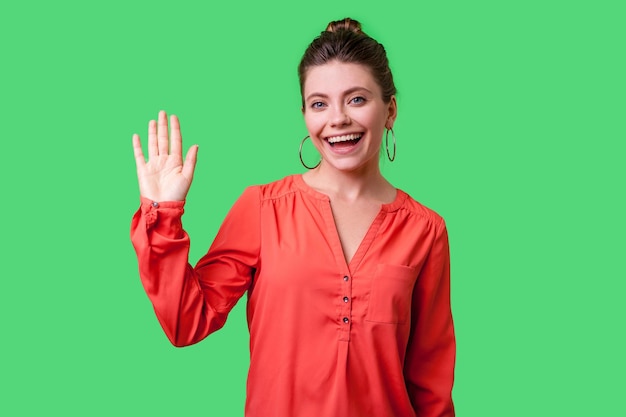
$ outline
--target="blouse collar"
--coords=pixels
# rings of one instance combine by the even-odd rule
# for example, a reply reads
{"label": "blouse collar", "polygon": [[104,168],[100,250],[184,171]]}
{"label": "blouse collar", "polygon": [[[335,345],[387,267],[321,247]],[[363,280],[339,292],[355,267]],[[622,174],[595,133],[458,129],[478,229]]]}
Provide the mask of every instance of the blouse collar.
{"label": "blouse collar", "polygon": [[[291,177],[294,184],[299,190],[312,197],[321,200],[326,201],[330,201],[330,199],[327,195],[320,192],[314,189],[307,184],[302,177],[302,174],[295,174],[291,176]],[[396,188],[396,196],[393,202],[381,205],[381,211],[392,212],[398,210],[404,203],[408,196],[405,192],[401,190]]]}

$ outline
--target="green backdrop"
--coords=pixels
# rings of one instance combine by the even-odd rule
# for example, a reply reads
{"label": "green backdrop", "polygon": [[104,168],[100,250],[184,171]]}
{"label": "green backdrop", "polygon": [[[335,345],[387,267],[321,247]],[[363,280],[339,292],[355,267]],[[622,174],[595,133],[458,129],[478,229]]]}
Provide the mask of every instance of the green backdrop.
{"label": "green backdrop", "polygon": [[129,234],[130,220],[139,203],[130,136],[137,131],[146,140],[147,123],[161,108],[180,116],[185,144],[200,144],[199,163],[183,221],[192,238],[192,262],[206,251],[227,210],[246,185],[268,182],[302,170],[297,157],[298,142],[306,133],[301,116],[296,68],[306,45],[332,20],[348,16],[361,20],[365,31],[386,45],[399,92],[398,153],[395,163],[383,162],[384,174],[397,186],[446,217],[450,234],[453,275],[453,308],[458,339],[458,357],[454,397],[459,417],[620,415],[624,408],[625,232],[625,10],[623,1],[424,1],[210,2],[120,1],[92,2],[33,2],[0,5],[2,237],[0,311],[2,335],[0,414],[8,416],[204,415],[225,417],[242,415],[248,359],[244,302],[237,306],[224,329],[194,347],[172,348],[161,330],[141,286]]}

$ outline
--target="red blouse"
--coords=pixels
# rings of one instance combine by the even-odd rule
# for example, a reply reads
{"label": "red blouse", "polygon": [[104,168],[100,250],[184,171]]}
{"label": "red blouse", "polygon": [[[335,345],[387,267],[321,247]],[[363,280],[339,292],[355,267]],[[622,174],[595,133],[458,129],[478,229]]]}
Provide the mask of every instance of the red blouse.
{"label": "red blouse", "polygon": [[182,227],[183,202],[154,203],[144,198],[132,222],[131,238],[137,253],[141,279],[165,333],[175,346],[184,346],[196,343],[223,326],[230,311],[244,293],[248,292],[247,316],[250,334],[250,364],[245,411],[246,417],[454,417],[451,395],[455,357],[455,342],[450,302],[449,255],[447,233],[443,219],[398,189],[395,201],[383,205],[349,264],[345,261],[328,197],[310,188],[298,174],[267,185],[249,187],[232,207],[208,252],[194,268],[188,264],[189,239]]}

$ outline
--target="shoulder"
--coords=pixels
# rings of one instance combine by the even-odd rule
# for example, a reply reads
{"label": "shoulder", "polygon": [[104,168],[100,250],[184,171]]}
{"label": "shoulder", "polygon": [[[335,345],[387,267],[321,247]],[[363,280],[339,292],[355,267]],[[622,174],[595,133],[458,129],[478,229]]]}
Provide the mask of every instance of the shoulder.
{"label": "shoulder", "polygon": [[424,205],[402,190],[398,189],[399,198],[403,198],[402,203],[398,206],[398,211],[403,213],[408,216],[413,217],[417,220],[425,221],[434,225],[443,225],[445,228],[445,222],[442,216],[434,210]]}
{"label": "shoulder", "polygon": [[249,186],[244,193],[248,193],[255,194],[262,202],[282,199],[286,197],[293,196],[307,190],[303,189],[299,175],[290,175],[278,180],[265,184]]}
{"label": "shoulder", "polygon": [[243,196],[253,197],[261,202],[266,202],[281,199],[287,196],[292,196],[302,191],[302,187],[298,183],[296,175],[289,175],[279,180],[264,184],[260,184],[248,186],[243,193]]}

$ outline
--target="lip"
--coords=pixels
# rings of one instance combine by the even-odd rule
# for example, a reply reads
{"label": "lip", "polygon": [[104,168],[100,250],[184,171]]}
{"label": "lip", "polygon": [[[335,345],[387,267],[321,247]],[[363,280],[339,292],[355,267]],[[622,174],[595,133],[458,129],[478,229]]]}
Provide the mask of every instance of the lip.
{"label": "lip", "polygon": [[[364,142],[363,140],[365,136],[365,132],[352,132],[350,133],[345,133],[327,136],[325,136],[323,141],[326,149],[331,153],[337,155],[346,155],[350,154],[354,152],[360,148],[360,144]],[[330,138],[334,138],[344,136],[349,136],[351,135],[360,136],[359,141],[355,144],[351,146],[333,146],[329,141]],[[343,142],[335,142],[335,144],[340,144]]]}

